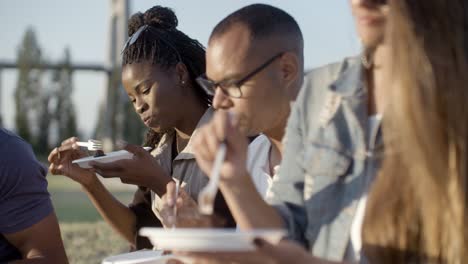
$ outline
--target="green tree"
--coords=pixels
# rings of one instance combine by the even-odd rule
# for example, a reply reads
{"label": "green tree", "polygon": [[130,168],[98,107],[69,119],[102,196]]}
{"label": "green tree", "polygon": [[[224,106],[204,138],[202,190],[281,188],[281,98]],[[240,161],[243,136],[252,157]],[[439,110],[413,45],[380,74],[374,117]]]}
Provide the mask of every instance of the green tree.
{"label": "green tree", "polygon": [[35,140],[34,145],[36,153],[41,154],[46,156],[49,151],[49,136],[50,128],[52,120],[52,115],[50,111],[50,105],[51,97],[50,93],[45,92],[47,93],[41,94],[40,100],[38,120],[38,131],[37,136]]}
{"label": "green tree", "polygon": [[54,110],[54,116],[57,123],[57,129],[58,127],[57,135],[59,141],[72,136],[77,136],[77,130],[75,108],[72,99],[73,87],[72,80],[71,57],[69,48],[67,47],[64,52],[64,57],[60,65],[61,65],[60,69],[54,71],[53,76],[53,82],[55,87],[54,95],[56,102],[56,107]]}
{"label": "green tree", "polygon": [[42,74],[42,70],[35,67],[41,63],[41,51],[33,28],[28,28],[18,49],[17,58],[18,70],[19,72],[17,86],[14,93],[15,103],[15,121],[17,133],[22,137],[29,142],[34,143],[34,126],[33,121],[36,114],[37,116],[37,108],[40,103],[39,95],[40,93],[40,82]]}

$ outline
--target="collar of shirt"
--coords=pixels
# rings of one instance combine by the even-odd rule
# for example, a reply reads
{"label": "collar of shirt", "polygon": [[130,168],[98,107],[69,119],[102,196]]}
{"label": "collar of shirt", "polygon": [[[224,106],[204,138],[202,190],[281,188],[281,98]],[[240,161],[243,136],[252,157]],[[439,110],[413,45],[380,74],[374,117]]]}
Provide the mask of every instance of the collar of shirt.
{"label": "collar of shirt", "polygon": [[[153,150],[152,155],[158,158],[161,164],[172,164],[172,145],[175,139],[176,135],[175,131],[171,130],[163,135],[157,147]],[[210,121],[214,114],[214,109],[211,107],[206,110],[204,114],[199,121],[188,142],[185,148],[175,157],[174,161],[181,160],[190,160],[195,158],[192,146],[192,142],[195,135],[196,135],[199,128]]]}

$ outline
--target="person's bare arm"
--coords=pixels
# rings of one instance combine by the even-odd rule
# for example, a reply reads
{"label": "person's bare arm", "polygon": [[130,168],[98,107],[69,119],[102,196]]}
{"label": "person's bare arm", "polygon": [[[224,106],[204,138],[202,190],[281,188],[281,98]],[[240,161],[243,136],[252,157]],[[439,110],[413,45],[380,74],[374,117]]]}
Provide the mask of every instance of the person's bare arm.
{"label": "person's bare arm", "polygon": [[10,243],[19,250],[22,255],[23,259],[12,263],[39,264],[44,263],[68,263],[67,257],[64,248],[57,219],[55,213],[53,212],[37,223],[28,228],[12,234],[4,234],[4,236],[8,241]]}
{"label": "person's bare arm", "polygon": [[91,201],[105,221],[111,225],[115,231],[116,231],[131,244],[135,244],[135,235],[136,217],[132,210],[115,198],[107,189],[100,180],[96,177],[94,182],[91,184],[83,185],[83,188]]}
{"label": "person's bare arm", "polygon": [[92,171],[80,168],[77,164],[72,164],[72,160],[85,156],[75,143],[79,140],[76,138],[71,138],[64,141],[61,146],[53,150],[49,156],[50,168],[50,172],[55,175],[64,175],[81,184],[88,196],[103,218],[120,234],[128,241],[133,244],[134,240],[136,217],[130,209],[115,198],[107,189],[98,178],[96,174]]}

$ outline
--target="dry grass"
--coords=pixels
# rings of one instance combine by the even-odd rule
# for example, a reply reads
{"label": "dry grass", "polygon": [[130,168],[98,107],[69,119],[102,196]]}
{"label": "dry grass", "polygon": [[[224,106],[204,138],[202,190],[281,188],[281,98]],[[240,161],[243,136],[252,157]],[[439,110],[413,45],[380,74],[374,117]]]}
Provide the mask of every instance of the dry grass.
{"label": "dry grass", "polygon": [[[129,248],[129,244],[115,232],[111,228],[108,224],[104,222],[79,185],[66,177],[58,176],[48,176],[49,186],[49,190],[56,213],[59,219],[62,236],[66,250],[70,263],[75,264],[89,264],[100,263],[106,257],[122,253],[127,252]],[[125,204],[129,203],[133,194],[133,188],[122,184],[116,180],[111,182],[106,182],[106,185],[113,194],[121,201]]]}
{"label": "dry grass", "polygon": [[128,251],[129,247],[127,243],[117,234],[103,221],[97,221],[99,222],[81,223],[61,223],[60,226],[65,247],[70,263],[77,264],[89,264],[100,263],[105,258],[112,255],[116,255]]}

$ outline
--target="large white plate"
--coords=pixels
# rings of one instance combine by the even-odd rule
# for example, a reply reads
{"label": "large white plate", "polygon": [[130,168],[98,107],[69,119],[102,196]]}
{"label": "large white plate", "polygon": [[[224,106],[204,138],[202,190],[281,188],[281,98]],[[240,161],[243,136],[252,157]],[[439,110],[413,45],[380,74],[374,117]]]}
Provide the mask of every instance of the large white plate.
{"label": "large white plate", "polygon": [[93,161],[101,163],[108,163],[124,159],[131,159],[133,158],[133,154],[125,150],[119,150],[121,151],[117,151],[106,153],[105,156],[97,157],[87,157],[79,159],[72,161],[72,163],[77,164],[81,167],[86,169],[91,167],[89,164],[89,162]]}
{"label": "large white plate", "polygon": [[108,257],[103,260],[100,264],[165,264],[171,259],[178,259],[182,261],[187,264],[191,263],[190,259],[171,255],[162,255],[163,251],[141,250],[143,251],[137,251]]}
{"label": "large white plate", "polygon": [[169,250],[175,250],[197,252],[228,251],[249,251],[256,250],[252,242],[254,238],[262,238],[274,244],[278,243],[286,234],[285,230],[277,229],[267,229],[248,231],[241,231],[234,229],[211,229],[199,228],[195,229],[187,228],[168,229],[160,228],[142,228],[138,234],[148,237],[154,246],[160,249]]}

